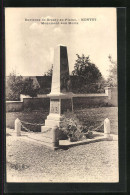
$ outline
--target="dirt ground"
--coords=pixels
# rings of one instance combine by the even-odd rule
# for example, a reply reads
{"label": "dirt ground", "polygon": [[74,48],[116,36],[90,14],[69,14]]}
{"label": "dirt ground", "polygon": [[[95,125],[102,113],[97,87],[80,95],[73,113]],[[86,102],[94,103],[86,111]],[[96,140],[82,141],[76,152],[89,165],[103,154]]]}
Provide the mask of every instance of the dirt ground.
{"label": "dirt ground", "polygon": [[81,145],[70,148],[66,150],[61,149],[54,151],[40,144],[37,144],[30,141],[25,141],[14,134],[9,133],[14,130],[7,130],[6,143],[6,159],[7,165],[6,170],[7,181],[10,182],[118,182],[118,140],[108,141],[103,141]]}

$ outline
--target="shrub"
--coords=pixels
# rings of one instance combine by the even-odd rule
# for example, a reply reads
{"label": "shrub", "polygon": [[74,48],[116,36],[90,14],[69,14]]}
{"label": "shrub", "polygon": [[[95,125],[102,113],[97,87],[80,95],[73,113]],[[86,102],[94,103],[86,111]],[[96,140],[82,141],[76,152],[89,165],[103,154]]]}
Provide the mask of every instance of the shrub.
{"label": "shrub", "polygon": [[15,101],[20,100],[20,95],[22,92],[24,83],[23,82],[23,77],[21,76],[16,76],[16,74],[13,70],[12,74],[11,72],[7,80],[6,87],[6,100],[14,101],[15,99]]}
{"label": "shrub", "polygon": [[[88,130],[87,126],[83,125],[82,124],[79,120],[76,115],[70,112],[68,112],[64,114],[62,123],[60,129],[61,127],[61,130],[63,133],[64,134],[71,140],[69,141],[78,141],[85,138],[86,136],[86,138],[90,138],[92,136],[92,132],[90,133]],[[89,135],[91,134],[91,136]]]}
{"label": "shrub", "polygon": [[33,79],[32,80],[29,76],[29,78],[25,78],[25,79],[21,76],[16,76],[16,73],[13,71],[9,76],[6,83],[6,100],[15,101],[20,100],[20,94],[23,94],[28,95],[32,97],[36,97],[38,93],[40,87],[37,81]]}
{"label": "shrub", "polygon": [[29,112],[33,110],[33,102],[28,102],[24,107],[24,111]]}

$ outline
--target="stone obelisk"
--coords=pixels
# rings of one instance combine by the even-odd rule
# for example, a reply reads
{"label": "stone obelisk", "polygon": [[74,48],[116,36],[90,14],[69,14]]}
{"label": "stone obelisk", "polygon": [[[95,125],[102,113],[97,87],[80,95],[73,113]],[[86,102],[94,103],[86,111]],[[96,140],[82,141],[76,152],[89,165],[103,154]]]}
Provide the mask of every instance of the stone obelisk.
{"label": "stone obelisk", "polygon": [[52,78],[51,93],[47,95],[50,97],[50,112],[45,121],[45,126],[42,126],[42,132],[44,132],[47,128],[51,128],[55,126],[57,126],[59,127],[62,121],[62,114],[67,111],[72,111],[72,97],[73,95],[71,91],[70,93],[71,88],[71,84],[69,74],[69,66],[68,62],[67,47],[65,46],[59,45],[55,48],[54,53],[54,61]]}

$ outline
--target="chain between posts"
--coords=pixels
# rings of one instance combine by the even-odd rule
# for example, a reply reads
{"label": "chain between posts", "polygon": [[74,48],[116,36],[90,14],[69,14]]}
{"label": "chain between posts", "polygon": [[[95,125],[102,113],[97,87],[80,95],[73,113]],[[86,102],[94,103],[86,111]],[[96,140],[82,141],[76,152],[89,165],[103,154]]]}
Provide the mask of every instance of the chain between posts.
{"label": "chain between posts", "polygon": [[[25,131],[26,130],[28,132],[33,132],[31,130],[25,127],[22,123],[32,125],[34,125],[41,126],[45,124],[41,124],[31,123],[25,122],[20,120],[21,124],[21,125]],[[42,133],[45,133],[51,130],[51,128],[48,129]]]}
{"label": "chain between posts", "polygon": [[20,120],[22,128],[26,131],[29,132],[33,132],[29,129],[27,128],[22,124],[32,125],[37,126],[41,126],[45,124],[30,123],[23,121]]}
{"label": "chain between posts", "polygon": [[25,131],[26,130],[28,132],[32,132],[27,128],[21,123],[21,125]]}
{"label": "chain between posts", "polygon": [[[21,121],[21,125],[25,131],[26,130],[28,132],[33,132],[31,130],[25,127],[22,123],[26,124],[31,125],[41,126],[45,124],[30,123],[19,120]],[[95,131],[104,125],[104,122],[102,122],[99,126],[91,130]],[[48,129],[42,133],[45,133],[51,130],[51,128]]]}
{"label": "chain between posts", "polygon": [[53,128],[50,128],[45,131],[41,133],[46,133],[52,129]]}
{"label": "chain between posts", "polygon": [[37,126],[41,126],[45,124],[43,124],[31,123],[20,120],[21,122],[22,123],[32,125]]}
{"label": "chain between posts", "polygon": [[102,122],[99,126],[94,129],[91,130],[95,131],[104,125],[104,122]]}

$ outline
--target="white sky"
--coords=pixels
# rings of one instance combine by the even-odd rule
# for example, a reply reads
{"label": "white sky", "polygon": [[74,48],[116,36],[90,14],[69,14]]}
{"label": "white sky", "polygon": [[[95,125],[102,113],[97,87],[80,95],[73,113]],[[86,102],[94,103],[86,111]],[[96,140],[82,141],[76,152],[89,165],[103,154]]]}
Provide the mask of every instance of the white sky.
{"label": "white sky", "polygon": [[[38,76],[43,75],[50,68],[53,63],[54,47],[59,44],[65,45],[67,46],[70,72],[73,70],[74,65],[76,58],[77,60],[76,54],[90,56],[91,61],[97,65],[104,77],[107,77],[108,73],[109,65],[108,55],[111,54],[113,58],[113,60],[117,60],[117,43],[116,20],[116,8],[5,8],[5,28],[6,50],[6,75],[15,70],[17,74],[24,76]],[[61,18],[65,19],[66,18],[70,19],[75,18],[78,20],[79,24],[65,25],[66,24],[54,25],[44,25],[40,23],[42,22],[25,21],[25,18],[31,19],[52,18]],[[81,22],[81,18],[96,18],[96,21],[91,21]]]}

